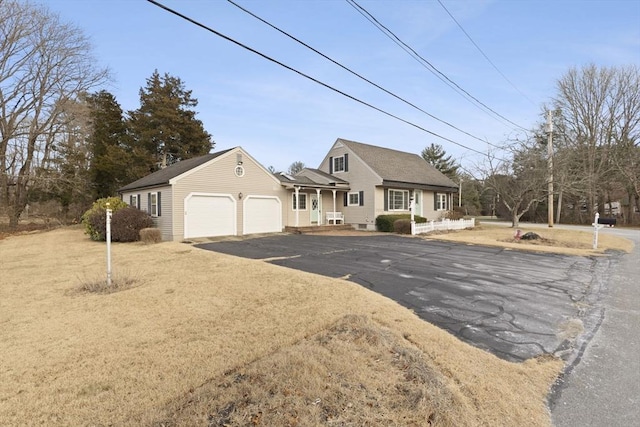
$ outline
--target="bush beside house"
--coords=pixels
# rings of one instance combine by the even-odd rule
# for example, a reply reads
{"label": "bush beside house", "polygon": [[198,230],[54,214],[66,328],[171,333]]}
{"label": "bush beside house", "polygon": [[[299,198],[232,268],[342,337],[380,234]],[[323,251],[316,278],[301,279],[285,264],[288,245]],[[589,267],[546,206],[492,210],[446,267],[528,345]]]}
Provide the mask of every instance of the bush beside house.
{"label": "bush beside house", "polygon": [[98,199],[93,205],[82,217],[82,222],[85,228],[85,233],[94,241],[106,241],[106,212],[107,202],[112,211],[111,226],[111,235],[112,241],[121,242],[139,241],[140,237],[140,230],[154,226],[152,219],[147,213],[135,208],[131,208],[127,203],[116,197],[110,197],[108,198]]}
{"label": "bush beside house", "polygon": [[[410,225],[411,214],[392,214],[390,215],[379,215],[376,219],[376,227],[377,231],[386,232],[395,232],[394,223],[398,220],[408,220]],[[416,223],[423,223],[427,222],[427,219],[421,216],[415,215],[414,219]]]}

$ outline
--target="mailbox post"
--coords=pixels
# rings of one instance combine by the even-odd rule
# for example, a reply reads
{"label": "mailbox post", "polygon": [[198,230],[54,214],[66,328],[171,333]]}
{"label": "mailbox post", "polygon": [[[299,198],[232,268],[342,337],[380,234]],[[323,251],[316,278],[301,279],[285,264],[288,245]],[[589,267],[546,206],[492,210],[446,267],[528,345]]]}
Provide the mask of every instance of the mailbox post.
{"label": "mailbox post", "polygon": [[597,249],[598,241],[598,231],[604,226],[599,223],[599,213],[596,213],[594,223],[592,224],[594,228],[593,245],[593,250]]}

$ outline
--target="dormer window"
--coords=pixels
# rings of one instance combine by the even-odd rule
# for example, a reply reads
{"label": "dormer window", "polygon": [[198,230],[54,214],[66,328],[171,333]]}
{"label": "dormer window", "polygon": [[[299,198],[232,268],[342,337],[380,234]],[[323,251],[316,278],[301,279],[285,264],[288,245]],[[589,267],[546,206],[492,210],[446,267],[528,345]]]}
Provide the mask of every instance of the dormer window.
{"label": "dormer window", "polygon": [[330,173],[341,172],[348,172],[348,153],[338,157],[330,157]]}

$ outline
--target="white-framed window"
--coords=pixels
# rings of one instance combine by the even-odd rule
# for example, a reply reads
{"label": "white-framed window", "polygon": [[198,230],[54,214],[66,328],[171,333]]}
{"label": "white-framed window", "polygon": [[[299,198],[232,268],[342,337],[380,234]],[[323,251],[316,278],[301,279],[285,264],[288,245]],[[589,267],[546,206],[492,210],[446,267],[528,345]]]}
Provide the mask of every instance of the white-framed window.
{"label": "white-framed window", "polygon": [[345,161],[344,156],[339,156],[341,157],[334,157],[333,160],[333,172],[341,172],[345,171]]}
{"label": "white-framed window", "polygon": [[360,193],[358,192],[351,192],[349,193],[348,194],[348,206],[359,206],[360,204]]}
{"label": "white-framed window", "polygon": [[245,172],[243,166],[239,165],[238,164],[235,168],[235,175],[238,177],[243,177]]}
{"label": "white-framed window", "polygon": [[389,211],[404,210],[409,210],[409,190],[396,190],[388,189],[388,207]]}
{"label": "white-framed window", "polygon": [[444,211],[448,209],[447,206],[447,196],[449,196],[445,193],[436,193],[435,195],[436,201],[435,203],[437,212],[438,211]]}
{"label": "white-framed window", "polygon": [[158,215],[158,193],[154,192],[150,193],[149,202],[149,214],[153,217],[157,217]]}
{"label": "white-framed window", "polygon": [[296,197],[295,193],[293,193],[292,198],[293,201],[292,206],[293,210],[307,210],[307,194],[305,193],[298,193],[299,207],[299,209],[297,209],[296,201]]}
{"label": "white-framed window", "polygon": [[134,208],[139,208],[139,195],[131,195],[130,198],[130,206]]}

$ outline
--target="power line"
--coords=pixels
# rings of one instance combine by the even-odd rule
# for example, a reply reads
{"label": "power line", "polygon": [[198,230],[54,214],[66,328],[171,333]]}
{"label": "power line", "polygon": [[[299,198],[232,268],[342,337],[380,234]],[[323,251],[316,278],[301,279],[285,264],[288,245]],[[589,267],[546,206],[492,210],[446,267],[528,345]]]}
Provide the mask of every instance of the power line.
{"label": "power line", "polygon": [[527,129],[510,120],[494,110],[464,89],[442,72],[403,41],[394,33],[390,29],[385,26],[363,7],[358,4],[355,0],[346,0],[351,6],[368,20],[384,34],[422,65],[435,75],[446,84],[459,93],[464,94],[463,97],[471,98],[475,102],[501,119],[520,129],[527,130]]}
{"label": "power line", "polygon": [[166,6],[155,0],[147,0],[148,2],[201,28],[218,36],[263,58],[293,72],[322,86],[346,97],[352,100],[386,115],[441,139],[456,145],[460,147],[487,157],[487,154],[462,144],[438,134],[412,122],[402,118],[364,101],[359,99],[302,72],[275,59],[244,44],[205,25],[177,11]]}
{"label": "power line", "polygon": [[226,0],[231,4],[265,24],[300,44],[333,63],[346,71],[386,93],[423,113],[428,116],[464,134],[479,141],[498,148],[502,148],[461,129],[452,124],[433,115],[421,108],[370,80],[328,56],[283,30],[236,3],[232,0]]}
{"label": "power line", "polygon": [[451,18],[458,26],[461,30],[476,48],[482,55],[493,67],[503,78],[506,81],[518,92],[533,105],[537,105],[533,101],[509,80],[506,76],[494,63],[485,53],[467,32],[448,9],[446,7],[441,0],[437,0],[438,2]]}

